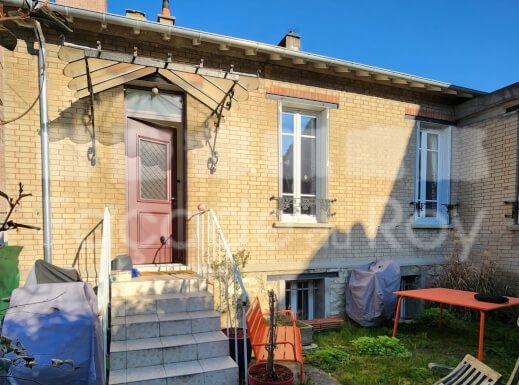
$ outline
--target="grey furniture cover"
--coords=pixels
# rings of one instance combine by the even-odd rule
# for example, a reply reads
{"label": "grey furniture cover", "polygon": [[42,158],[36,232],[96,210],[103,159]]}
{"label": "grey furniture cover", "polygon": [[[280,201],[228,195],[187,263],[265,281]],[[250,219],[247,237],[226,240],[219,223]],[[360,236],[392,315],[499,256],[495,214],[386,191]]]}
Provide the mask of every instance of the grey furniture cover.
{"label": "grey furniture cover", "polygon": [[391,319],[394,313],[396,305],[396,297],[392,292],[400,290],[400,282],[401,278],[399,266],[393,261],[376,261],[352,270],[348,282],[346,290],[346,314],[354,321],[365,327],[373,327],[378,326],[384,322]]}
{"label": "grey furniture cover", "polygon": [[[14,290],[2,326],[2,334],[10,337],[13,341],[18,340],[27,348],[27,354],[35,357],[37,365],[29,369],[22,366],[14,369],[12,378],[7,378],[4,384],[29,385],[39,384],[52,385],[104,385],[106,374],[103,368],[102,337],[100,324],[97,314],[97,299],[90,284],[83,282],[67,282],[46,284],[28,285]],[[73,359],[75,368],[65,365],[61,367],[52,366],[50,361],[54,358],[64,360]]]}
{"label": "grey furniture cover", "polygon": [[48,283],[75,282],[81,281],[81,278],[78,272],[73,268],[63,268],[40,259],[41,260],[36,260],[32,268],[27,277],[25,285]]}

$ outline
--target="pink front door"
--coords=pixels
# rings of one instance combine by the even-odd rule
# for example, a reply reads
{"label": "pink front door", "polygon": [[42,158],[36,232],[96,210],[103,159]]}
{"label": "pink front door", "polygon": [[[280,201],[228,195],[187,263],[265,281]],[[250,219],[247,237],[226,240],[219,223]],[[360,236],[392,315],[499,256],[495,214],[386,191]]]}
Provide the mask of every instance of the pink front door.
{"label": "pink front door", "polygon": [[172,181],[176,181],[174,160],[174,149],[175,129],[170,127],[164,127],[127,118],[127,127],[128,201],[129,251],[133,264],[148,264],[169,263],[173,262],[171,243],[172,239],[176,239],[172,215],[176,202],[176,192]]}

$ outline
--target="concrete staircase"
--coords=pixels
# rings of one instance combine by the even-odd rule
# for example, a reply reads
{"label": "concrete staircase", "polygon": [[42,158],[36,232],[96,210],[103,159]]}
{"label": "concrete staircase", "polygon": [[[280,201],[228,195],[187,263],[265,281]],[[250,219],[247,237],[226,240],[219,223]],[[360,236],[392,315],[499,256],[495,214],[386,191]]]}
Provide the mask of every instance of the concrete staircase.
{"label": "concrete staircase", "polygon": [[173,274],[162,274],[141,276],[130,281],[112,283],[111,308],[111,331],[109,384],[154,385],[237,385],[239,381],[239,372],[237,364],[229,357],[229,347],[227,338],[220,330],[220,315],[214,311],[212,295],[207,292],[207,284],[205,280],[191,273],[185,272],[177,272]]}

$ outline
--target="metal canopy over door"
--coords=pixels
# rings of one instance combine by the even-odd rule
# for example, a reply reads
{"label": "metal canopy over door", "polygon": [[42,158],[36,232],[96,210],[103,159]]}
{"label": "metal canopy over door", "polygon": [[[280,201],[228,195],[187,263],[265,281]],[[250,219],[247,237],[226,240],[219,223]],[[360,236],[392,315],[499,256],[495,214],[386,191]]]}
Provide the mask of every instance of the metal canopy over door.
{"label": "metal canopy over door", "polygon": [[175,133],[174,129],[163,127],[127,118],[128,138],[128,150],[127,154],[128,172],[128,203],[129,249],[133,264],[171,263],[174,259],[170,245],[174,236],[173,209],[175,208],[176,192],[172,181],[176,181],[175,173],[176,169],[174,165]]}

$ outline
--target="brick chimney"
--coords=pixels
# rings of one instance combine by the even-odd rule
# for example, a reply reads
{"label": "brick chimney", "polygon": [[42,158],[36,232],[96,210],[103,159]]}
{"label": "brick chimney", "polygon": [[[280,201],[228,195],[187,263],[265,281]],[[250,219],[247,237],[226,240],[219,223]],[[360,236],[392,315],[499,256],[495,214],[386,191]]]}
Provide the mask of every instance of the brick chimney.
{"label": "brick chimney", "polygon": [[95,11],[105,13],[107,12],[107,0],[55,0],[56,4],[78,8]]}
{"label": "brick chimney", "polygon": [[295,51],[300,51],[301,45],[301,37],[294,32],[290,30],[278,44],[278,46],[284,47]]}

